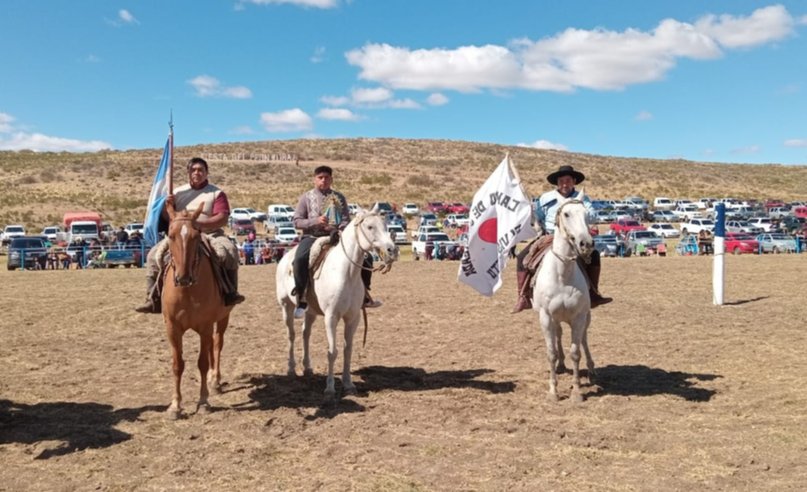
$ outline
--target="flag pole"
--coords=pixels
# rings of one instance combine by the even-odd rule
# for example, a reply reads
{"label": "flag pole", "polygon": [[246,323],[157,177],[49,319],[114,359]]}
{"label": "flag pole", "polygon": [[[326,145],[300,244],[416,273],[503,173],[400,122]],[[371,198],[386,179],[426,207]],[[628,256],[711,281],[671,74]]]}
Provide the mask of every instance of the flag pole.
{"label": "flag pole", "polygon": [[173,119],[172,110],[171,110],[169,122],[169,152],[170,154],[169,167],[167,175],[167,189],[169,195],[173,194],[173,172],[174,150]]}

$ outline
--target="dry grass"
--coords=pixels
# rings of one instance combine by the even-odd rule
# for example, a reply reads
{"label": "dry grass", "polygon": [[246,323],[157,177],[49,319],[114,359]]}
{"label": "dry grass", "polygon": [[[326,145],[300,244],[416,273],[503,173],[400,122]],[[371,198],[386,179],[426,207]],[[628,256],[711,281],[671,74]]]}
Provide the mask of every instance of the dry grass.
{"label": "dry grass", "polygon": [[[716,164],[671,160],[631,159],[455,141],[379,139],[354,139],[274,141],[176,147],[175,183],[184,183],[183,163],[193,156],[203,154],[295,154],[301,157],[298,167],[294,161],[211,160],[211,181],[225,187],[234,206],[250,206],[262,210],[270,203],[292,203],[311,184],[310,175],[315,165],[328,164],[336,169],[335,187],[345,193],[350,200],[366,205],[376,200],[396,202],[438,200],[467,201],[506,153],[510,152],[530,193],[536,196],[549,188],[544,177],[561,164],[571,164],[587,173],[586,189],[593,197],[620,198],[638,193],[648,199],[661,195],[674,197],[727,196],[758,198],[804,199],[807,182],[807,166]],[[0,224],[21,223],[33,229],[58,222],[65,211],[79,209],[99,210],[113,224],[142,220],[152,179],[161,155],[161,148],[120,152],[116,151],[87,154],[15,152],[0,152]]]}

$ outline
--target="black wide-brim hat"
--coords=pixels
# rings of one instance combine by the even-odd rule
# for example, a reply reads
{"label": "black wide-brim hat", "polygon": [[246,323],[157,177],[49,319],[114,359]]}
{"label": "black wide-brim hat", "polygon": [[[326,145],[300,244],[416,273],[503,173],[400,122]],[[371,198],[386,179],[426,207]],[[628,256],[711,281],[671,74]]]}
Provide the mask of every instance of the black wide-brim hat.
{"label": "black wide-brim hat", "polygon": [[559,178],[563,176],[572,176],[575,180],[577,185],[585,180],[585,176],[582,172],[576,171],[572,166],[564,165],[560,166],[558,170],[552,173],[547,176],[547,181],[552,184],[556,185]]}

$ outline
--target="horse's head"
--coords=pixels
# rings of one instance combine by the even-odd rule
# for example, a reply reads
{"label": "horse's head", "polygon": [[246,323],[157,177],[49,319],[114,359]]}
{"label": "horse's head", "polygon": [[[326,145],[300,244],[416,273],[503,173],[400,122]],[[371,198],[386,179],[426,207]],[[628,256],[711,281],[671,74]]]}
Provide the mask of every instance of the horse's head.
{"label": "horse's head", "polygon": [[[581,200],[573,199],[564,199],[560,204],[557,211],[555,223],[555,235],[560,237],[572,247],[576,255],[586,258],[590,257],[594,247],[593,239],[588,224],[588,213],[584,204]],[[583,191],[582,189],[579,196],[583,196]]]}
{"label": "horse's head", "polygon": [[177,213],[170,203],[166,208],[170,219],[170,223],[167,236],[168,238],[174,273],[174,283],[178,286],[192,286],[195,282],[194,273],[195,267],[199,260],[197,253],[201,234],[195,223],[202,211],[204,204],[200,204],[196,211],[191,213],[185,210]]}
{"label": "horse's head", "polygon": [[386,224],[384,219],[375,208],[369,212],[359,212],[354,220],[355,226],[357,230],[357,238],[359,245],[363,250],[368,251],[374,250],[378,253],[385,265],[391,267],[392,263],[398,259],[398,249],[387,230]]}

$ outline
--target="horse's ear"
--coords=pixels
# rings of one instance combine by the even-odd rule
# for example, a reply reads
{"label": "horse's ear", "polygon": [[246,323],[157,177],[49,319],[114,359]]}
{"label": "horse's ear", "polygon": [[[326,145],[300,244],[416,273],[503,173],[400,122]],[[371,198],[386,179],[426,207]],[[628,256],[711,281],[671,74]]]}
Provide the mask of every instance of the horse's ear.
{"label": "horse's ear", "polygon": [[585,187],[583,187],[579,190],[578,194],[578,198],[579,196],[582,200],[582,196],[583,198],[585,195]]}
{"label": "horse's ear", "polygon": [[166,202],[165,208],[171,222],[172,221],[173,221],[175,217],[176,213],[173,203],[169,202]]}
{"label": "horse's ear", "polygon": [[194,221],[200,216],[203,210],[204,206],[204,202],[200,202],[196,210],[193,214],[191,220]]}
{"label": "horse's ear", "polygon": [[379,209],[378,202],[376,202],[371,210],[371,213],[375,213],[375,214],[379,213]]}

